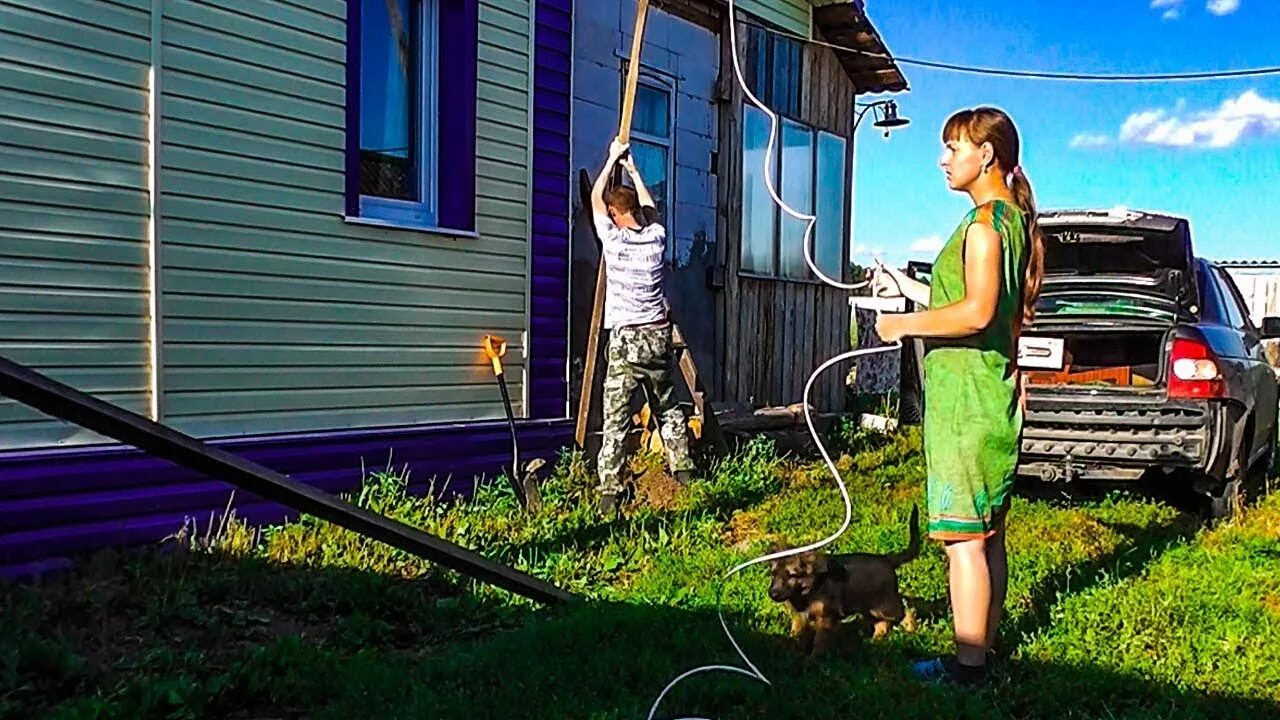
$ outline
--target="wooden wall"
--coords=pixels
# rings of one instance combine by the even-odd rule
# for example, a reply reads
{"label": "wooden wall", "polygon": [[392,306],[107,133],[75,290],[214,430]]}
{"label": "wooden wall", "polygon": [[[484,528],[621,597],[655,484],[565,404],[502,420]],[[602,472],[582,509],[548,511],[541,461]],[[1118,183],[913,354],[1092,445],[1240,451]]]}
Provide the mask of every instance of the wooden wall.
{"label": "wooden wall", "polygon": [[[724,284],[717,306],[717,383],[713,390],[716,401],[733,404],[780,405],[800,402],[808,375],[827,359],[849,349],[849,293],[812,281],[783,280],[740,275],[742,198],[742,142],[743,92],[733,77],[728,28],[722,32],[721,80],[719,89],[721,149],[719,167],[718,262],[725,269]],[[853,120],[854,87],[831,49],[811,46],[805,48],[806,80],[802,102],[803,122],[850,139]],[[843,363],[828,370],[815,386],[811,400],[820,411],[835,411],[844,409],[843,381],[850,365]],[[852,153],[850,141],[846,172],[849,177]]]}

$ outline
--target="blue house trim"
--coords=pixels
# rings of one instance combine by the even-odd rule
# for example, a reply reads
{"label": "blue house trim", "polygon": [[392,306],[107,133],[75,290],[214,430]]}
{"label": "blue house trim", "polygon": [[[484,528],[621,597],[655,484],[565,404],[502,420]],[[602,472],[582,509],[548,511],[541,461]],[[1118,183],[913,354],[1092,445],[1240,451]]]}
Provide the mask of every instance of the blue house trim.
{"label": "blue house trim", "polygon": [[562,418],[567,416],[567,369],[569,322],[570,145],[572,34],[573,0],[537,0],[535,17],[534,128],[532,242],[533,257],[530,343],[532,358],[529,374],[530,390],[530,416],[534,418]]}

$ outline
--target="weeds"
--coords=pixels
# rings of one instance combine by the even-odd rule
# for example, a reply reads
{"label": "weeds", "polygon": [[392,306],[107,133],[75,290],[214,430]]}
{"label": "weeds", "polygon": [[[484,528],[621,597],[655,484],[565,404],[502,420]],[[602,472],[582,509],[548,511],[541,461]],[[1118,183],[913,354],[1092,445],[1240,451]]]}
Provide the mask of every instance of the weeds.
{"label": "weeds", "polygon": [[[409,493],[410,477],[392,467],[372,474],[349,501],[465,545],[571,590],[590,602],[560,611],[540,608],[313,517],[259,531],[232,518],[212,533],[180,532],[163,550],[134,556],[103,555],[52,585],[0,589],[0,718],[393,717],[436,718],[633,718],[647,715],[650,702],[671,678],[695,665],[734,659],[714,614],[716,583],[732,565],[760,554],[773,539],[805,543],[836,529],[845,509],[825,464],[779,456],[772,442],[755,438],[736,455],[714,464],[666,509],[640,507],[623,520],[605,520],[592,510],[593,479],[580,453],[564,453],[542,491],[545,507],[538,515],[523,514],[505,482],[489,483],[467,504]],[[1066,508],[1017,498],[1009,528],[1011,583],[995,686],[977,694],[922,687],[905,674],[908,659],[951,647],[943,551],[932,544],[901,572],[904,589],[918,609],[921,630],[875,643],[853,639],[833,658],[806,664],[786,637],[786,612],[766,597],[763,573],[750,569],[726,581],[723,601],[736,637],[774,683],[768,687],[733,676],[709,675],[682,684],[663,707],[667,715],[793,718],[848,716],[932,717],[945,705],[949,717],[1265,718],[1280,702],[1280,498],[1269,499],[1237,522],[1203,533],[1173,508],[1116,495],[1100,502]],[[841,448],[838,467],[853,500],[853,523],[836,548],[887,552],[905,545],[910,505],[922,503],[924,470],[918,430],[882,437],[847,425],[833,429]]]}

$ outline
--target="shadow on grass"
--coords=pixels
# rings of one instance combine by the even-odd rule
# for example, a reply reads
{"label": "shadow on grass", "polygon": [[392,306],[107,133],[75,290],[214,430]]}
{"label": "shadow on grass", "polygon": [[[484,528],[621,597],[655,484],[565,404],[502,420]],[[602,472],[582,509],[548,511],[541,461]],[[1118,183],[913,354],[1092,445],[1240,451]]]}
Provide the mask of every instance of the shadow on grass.
{"label": "shadow on grass", "polygon": [[[713,612],[620,604],[602,604],[576,608],[475,645],[404,667],[402,676],[369,666],[351,670],[352,696],[340,698],[323,713],[324,717],[591,718],[644,718],[666,684],[683,672],[705,664],[739,664]],[[738,674],[720,673],[689,677],[668,695],[655,717],[762,718],[777,720],[848,717],[941,718],[1039,717],[1119,718],[1127,717],[1258,718],[1276,709],[1270,702],[1186,690],[1119,671],[1046,662],[1010,661],[1003,663],[990,688],[978,692],[922,685],[907,673],[911,655],[902,638],[876,643],[847,637],[838,653],[818,660],[801,658],[789,638],[748,630],[735,630],[735,638],[773,684],[769,686]]]}
{"label": "shadow on grass", "polygon": [[[356,718],[644,718],[664,686],[682,672],[706,664],[740,664],[711,609],[587,602],[553,609],[514,605],[498,593],[476,594],[443,579],[414,580],[344,568],[283,565],[256,558],[174,553],[92,563],[75,576],[37,588],[0,589],[0,717],[82,718],[261,717]],[[1268,700],[1222,696],[1179,688],[1118,670],[1041,661],[1003,660],[991,688],[978,692],[923,686],[906,671],[920,640],[897,630],[886,641],[870,642],[847,625],[839,649],[825,659],[805,659],[781,632],[786,623],[780,612],[767,628],[744,617],[729,617],[735,636],[772,685],[737,674],[715,673],[688,678],[670,694],[655,717],[762,718],[777,720],[844,717],[947,718],[1034,717],[1121,718],[1261,718],[1277,710]],[[1140,531],[1124,558],[1108,558],[1070,571],[1075,578],[1139,571],[1149,554],[1178,537],[1172,527]],[[1039,611],[1014,628],[1021,633],[1047,621]],[[1037,593],[1048,605],[1062,580],[1050,580]]]}

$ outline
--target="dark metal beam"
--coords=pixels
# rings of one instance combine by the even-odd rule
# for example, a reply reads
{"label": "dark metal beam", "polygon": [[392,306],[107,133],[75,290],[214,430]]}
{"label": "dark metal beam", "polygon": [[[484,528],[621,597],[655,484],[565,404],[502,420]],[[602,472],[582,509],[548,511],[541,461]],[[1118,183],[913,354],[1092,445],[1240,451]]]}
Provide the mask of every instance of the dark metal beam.
{"label": "dark metal beam", "polygon": [[574,599],[573,595],[539,579],[487,559],[460,546],[417,529],[350,504],[334,496],[178,432],[166,426],[67,386],[6,358],[0,356],[0,393],[49,415],[80,426],[221,481],[229,483],[261,497],[323,519],[481,581],[543,603],[558,603]]}

